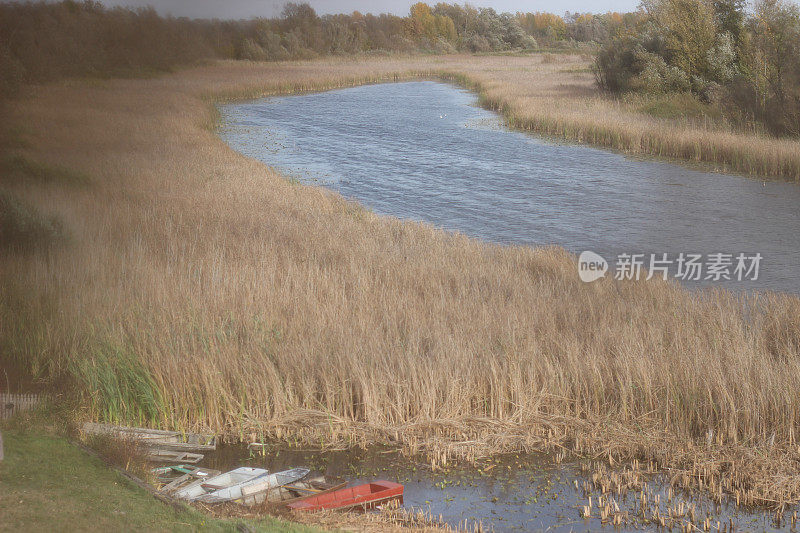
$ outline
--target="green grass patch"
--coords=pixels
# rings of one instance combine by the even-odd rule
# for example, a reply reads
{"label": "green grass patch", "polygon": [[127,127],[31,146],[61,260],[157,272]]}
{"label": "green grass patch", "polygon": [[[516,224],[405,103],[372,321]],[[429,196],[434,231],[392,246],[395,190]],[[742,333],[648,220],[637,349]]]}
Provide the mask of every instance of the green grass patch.
{"label": "green grass patch", "polygon": [[73,360],[70,365],[70,372],[76,380],[83,385],[88,394],[88,399],[95,414],[98,418],[114,423],[133,423],[139,425],[157,425],[165,418],[167,411],[164,399],[158,386],[150,372],[144,365],[134,350],[123,342],[102,339],[86,347],[87,354],[84,358]]}
{"label": "green grass patch", "polygon": [[701,119],[706,118],[716,121],[721,119],[722,115],[720,110],[714,106],[704,103],[695,96],[689,93],[668,93],[650,97],[647,101],[639,105],[637,109],[640,112],[657,118],[668,119]]}
{"label": "green grass patch", "polygon": [[185,531],[234,532],[246,525],[255,530],[294,533],[315,531],[311,528],[267,517],[256,521],[224,520],[212,518],[188,506],[178,509],[164,504],[95,457],[89,455],[63,438],[45,435],[37,435],[12,430],[3,432],[5,458],[0,465],[0,531],[56,531],[60,530],[81,531]]}
{"label": "green grass patch", "polygon": [[60,166],[46,165],[19,154],[6,154],[0,161],[0,175],[4,183],[28,183],[32,181],[49,184],[88,185],[91,181],[88,175]]}

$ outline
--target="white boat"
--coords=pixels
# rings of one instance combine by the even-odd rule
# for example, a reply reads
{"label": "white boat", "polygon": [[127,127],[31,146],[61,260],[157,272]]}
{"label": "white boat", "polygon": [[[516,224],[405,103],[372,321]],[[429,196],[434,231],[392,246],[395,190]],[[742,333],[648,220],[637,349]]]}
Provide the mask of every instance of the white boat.
{"label": "white boat", "polygon": [[[207,494],[200,497],[199,500],[208,503],[219,503],[243,499],[250,495],[267,492],[271,490],[288,484],[297,482],[306,476],[311,470],[304,468],[294,468],[289,470],[271,474],[267,473],[243,482],[225,487]],[[209,486],[207,481],[205,487]]]}
{"label": "white boat", "polygon": [[212,491],[216,491],[246,483],[269,473],[266,469],[246,467],[241,467],[208,479],[200,479],[176,491],[173,495],[176,498],[191,501],[206,496]]}
{"label": "white boat", "polygon": [[173,479],[168,479],[164,481],[164,485],[159,490],[164,493],[168,494],[177,491],[190,485],[198,481],[203,481],[220,475],[220,471],[196,467],[197,468],[191,468],[188,472]]}

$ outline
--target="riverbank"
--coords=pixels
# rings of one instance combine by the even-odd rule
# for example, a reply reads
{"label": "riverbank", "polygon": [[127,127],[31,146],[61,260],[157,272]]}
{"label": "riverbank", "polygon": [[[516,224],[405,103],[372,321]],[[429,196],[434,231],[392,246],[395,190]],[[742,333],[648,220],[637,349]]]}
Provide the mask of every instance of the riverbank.
{"label": "riverbank", "polygon": [[[562,250],[494,246],[419,224],[381,217],[322,189],[299,185],[230,150],[215,134],[214,101],[422,77],[453,79],[480,89],[485,101],[525,121],[562,113],[567,122],[599,115],[600,105],[579,57],[549,64],[538,57],[387,58],[268,64],[222,63],[155,79],[73,82],[34,88],[11,109],[10,126],[19,132],[12,151],[21,158],[2,185],[43,228],[35,244],[2,256],[1,337],[8,362],[45,377],[62,378],[66,390],[83,393],[76,417],[220,432],[246,440],[270,437],[325,447],[387,442],[429,455],[433,463],[509,451],[556,450],[610,460],[648,459],[673,470],[679,482],[721,488],[748,503],[779,505],[800,498],[800,485],[791,475],[799,461],[795,430],[800,420],[800,399],[792,392],[800,366],[800,299],[782,295],[741,296],[722,291],[691,294],[677,285],[658,282],[579,282],[573,257]],[[583,110],[564,107],[587,97]]]}
{"label": "riverbank", "polygon": [[267,517],[260,517],[247,520],[221,519],[210,517],[188,506],[173,507],[158,501],[149,493],[62,437],[17,430],[3,430],[5,457],[0,464],[0,511],[0,531],[44,531],[61,529],[67,524],[70,530],[89,531],[125,531],[136,530],[159,531],[208,531],[212,532],[260,531],[296,533],[312,533],[318,529]]}

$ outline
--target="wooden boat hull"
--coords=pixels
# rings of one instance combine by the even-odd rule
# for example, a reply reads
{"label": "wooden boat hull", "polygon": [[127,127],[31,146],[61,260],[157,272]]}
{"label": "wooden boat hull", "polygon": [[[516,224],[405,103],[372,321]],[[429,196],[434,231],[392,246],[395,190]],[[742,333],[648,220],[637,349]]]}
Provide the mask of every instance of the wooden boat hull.
{"label": "wooden boat hull", "polygon": [[392,500],[402,500],[404,489],[402,484],[383,480],[372,482],[331,492],[327,494],[313,496],[287,505],[289,509],[298,511],[337,510],[348,510],[353,509],[366,510]]}
{"label": "wooden boat hull", "polygon": [[267,508],[274,509],[280,508],[305,499],[333,492],[345,488],[347,483],[343,481],[328,482],[311,480],[312,481],[302,481],[274,489],[245,495],[241,500],[237,500],[237,502],[247,506],[254,506],[261,505]]}

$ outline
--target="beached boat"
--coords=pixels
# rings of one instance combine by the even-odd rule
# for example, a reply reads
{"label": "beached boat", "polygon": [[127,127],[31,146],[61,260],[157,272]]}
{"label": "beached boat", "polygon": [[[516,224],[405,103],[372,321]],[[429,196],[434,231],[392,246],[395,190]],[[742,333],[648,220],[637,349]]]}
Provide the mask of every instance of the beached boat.
{"label": "beached boat", "polygon": [[161,491],[168,494],[179,490],[199,480],[202,481],[220,475],[220,471],[184,465],[180,465],[177,467],[163,467],[179,474],[175,476],[170,476],[169,474],[159,475],[158,480],[162,485],[160,488]]}
{"label": "beached boat", "polygon": [[346,487],[346,482],[341,480],[328,480],[324,476],[311,479],[306,479],[275,488],[264,488],[254,485],[242,488],[242,498],[236,502],[249,506],[264,505],[274,508],[282,507],[309,497],[326,494]]}
{"label": "beached boat", "polygon": [[150,447],[155,447],[160,449],[180,451],[211,451],[216,449],[216,436],[202,434],[144,428],[120,426],[88,422],[83,427],[84,433],[90,435],[104,435],[123,440],[129,440]]}
{"label": "beached boat", "polygon": [[314,511],[326,509],[355,509],[364,510],[372,508],[391,500],[402,499],[404,489],[403,484],[382,480],[342,489],[325,494],[313,496],[287,505],[289,509],[300,511]]}
{"label": "beached boat", "polygon": [[156,475],[158,480],[162,481],[166,480],[168,481],[180,476],[190,473],[197,468],[191,465],[179,464],[177,465],[172,465],[153,468],[151,471]]}
{"label": "beached boat", "polygon": [[[233,484],[220,488],[197,499],[206,503],[220,503],[242,499],[248,493],[253,494],[269,491],[291,483],[295,483],[305,477],[309,473],[309,469],[303,468],[296,468],[271,474],[267,473],[239,483]],[[212,480],[210,480],[202,486],[209,490]]]}
{"label": "beached boat", "polygon": [[172,482],[189,474],[198,468],[190,464],[180,464],[154,468],[150,471],[156,475],[155,481],[163,486]]}
{"label": "beached boat", "polygon": [[245,483],[264,475],[268,474],[267,470],[259,468],[241,467],[210,478],[199,479],[175,491],[173,495],[176,498],[192,501],[206,495],[210,492]]}

